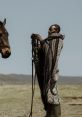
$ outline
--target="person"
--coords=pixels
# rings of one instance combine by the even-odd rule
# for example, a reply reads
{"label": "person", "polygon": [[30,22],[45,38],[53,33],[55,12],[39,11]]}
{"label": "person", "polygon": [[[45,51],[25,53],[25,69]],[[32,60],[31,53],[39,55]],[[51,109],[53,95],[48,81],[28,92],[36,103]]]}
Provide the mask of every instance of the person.
{"label": "person", "polygon": [[[60,27],[58,24],[54,24],[50,26],[48,32],[48,37],[45,39],[44,39],[38,34],[32,34],[31,37],[33,42],[36,42],[34,41],[38,40],[37,48],[38,46],[37,53],[37,63],[35,60],[35,67],[38,81],[40,89],[42,102],[43,102],[45,111],[46,111],[46,117],[59,117],[61,116],[61,112],[60,101],[58,92],[57,87],[57,81],[59,77],[58,61],[60,56],[61,51],[63,47],[63,43],[64,35],[60,34]],[[34,54],[36,54],[35,51]]]}

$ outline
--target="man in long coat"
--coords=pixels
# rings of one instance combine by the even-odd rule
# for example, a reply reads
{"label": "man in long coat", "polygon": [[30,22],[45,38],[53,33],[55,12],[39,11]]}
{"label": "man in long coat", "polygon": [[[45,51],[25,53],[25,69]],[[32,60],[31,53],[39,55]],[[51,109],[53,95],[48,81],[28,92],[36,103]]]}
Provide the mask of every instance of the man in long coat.
{"label": "man in long coat", "polygon": [[57,87],[57,81],[59,77],[58,61],[60,56],[61,51],[63,47],[63,43],[64,35],[60,34],[60,26],[58,24],[54,24],[50,26],[48,32],[48,37],[45,39],[44,39],[38,34],[32,34],[31,37],[33,42],[37,42],[35,41],[38,40],[37,48],[38,46],[37,55],[37,59],[38,59],[36,63],[35,61],[35,67],[37,75],[39,86],[40,88],[42,101],[44,105],[44,108],[46,112],[46,117],[61,117],[61,112],[60,103]]}

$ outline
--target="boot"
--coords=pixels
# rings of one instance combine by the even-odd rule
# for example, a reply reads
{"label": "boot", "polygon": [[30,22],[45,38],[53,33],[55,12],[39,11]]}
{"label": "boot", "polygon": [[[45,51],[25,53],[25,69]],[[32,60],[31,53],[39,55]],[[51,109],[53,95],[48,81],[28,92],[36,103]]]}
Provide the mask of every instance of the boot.
{"label": "boot", "polygon": [[49,104],[46,112],[46,117],[61,117],[61,109],[60,104],[55,104],[57,105],[53,104]]}

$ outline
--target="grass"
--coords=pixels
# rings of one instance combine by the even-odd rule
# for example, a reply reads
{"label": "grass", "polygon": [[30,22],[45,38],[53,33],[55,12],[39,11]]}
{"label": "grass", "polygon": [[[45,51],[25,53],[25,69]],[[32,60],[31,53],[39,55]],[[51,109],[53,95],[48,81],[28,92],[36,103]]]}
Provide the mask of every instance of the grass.
{"label": "grass", "polygon": [[[0,87],[0,117],[28,117],[30,112],[31,95],[31,85],[3,85],[1,86]],[[62,116],[63,117],[82,117],[82,86],[80,85],[59,85],[58,87],[59,93],[61,100]],[[44,117],[45,115],[45,113],[43,109],[43,105],[41,101],[39,89],[37,85],[36,86],[34,101],[33,112],[33,117],[39,116],[40,117]]]}

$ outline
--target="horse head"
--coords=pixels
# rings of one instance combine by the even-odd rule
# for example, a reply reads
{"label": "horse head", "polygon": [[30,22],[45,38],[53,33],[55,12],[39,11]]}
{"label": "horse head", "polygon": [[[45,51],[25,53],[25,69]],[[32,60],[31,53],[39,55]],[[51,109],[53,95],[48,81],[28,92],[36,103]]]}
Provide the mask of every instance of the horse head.
{"label": "horse head", "polygon": [[1,20],[0,23],[0,52],[2,56],[2,58],[7,58],[11,55],[10,44],[9,46],[9,41],[8,36],[9,38],[9,33],[7,31],[5,27],[6,21],[6,19],[4,19],[3,23]]}

